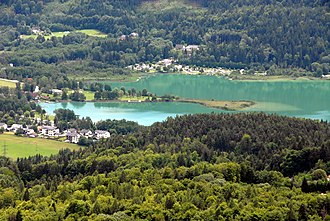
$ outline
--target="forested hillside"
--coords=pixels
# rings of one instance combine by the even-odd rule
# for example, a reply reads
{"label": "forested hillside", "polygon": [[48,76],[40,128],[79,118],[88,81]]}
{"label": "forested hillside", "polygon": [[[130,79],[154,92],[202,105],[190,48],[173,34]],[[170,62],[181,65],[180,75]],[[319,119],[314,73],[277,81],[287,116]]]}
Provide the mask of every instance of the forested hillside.
{"label": "forested hillside", "polygon": [[[69,77],[108,77],[114,75],[128,74],[128,70],[123,68],[129,65],[144,62],[155,62],[165,58],[174,57],[179,63],[201,66],[243,68],[261,71],[268,70],[268,74],[274,74],[321,76],[328,73],[330,60],[329,53],[329,0],[308,1],[304,0],[290,1],[268,0],[201,1],[195,0],[150,1],[134,0],[119,1],[115,0],[100,1],[82,0],[6,0],[0,2],[0,29],[1,33],[0,44],[0,64],[7,68],[0,71],[0,76],[15,79],[31,77],[37,81],[41,76],[45,76],[56,85],[57,79],[63,83]],[[107,34],[106,38],[92,37],[74,30],[96,29]],[[175,49],[176,45],[199,45],[199,49],[190,53]],[[20,37],[37,31],[43,34],[29,39]],[[68,35],[60,37],[55,33],[69,31]],[[136,33],[135,37],[119,38],[123,35],[128,36],[132,33]]]}
{"label": "forested hillside", "polygon": [[330,183],[326,177],[330,172],[330,123],[261,114],[212,115],[200,114],[171,118],[163,123],[158,123],[126,135],[114,135],[109,139],[78,151],[63,150],[57,155],[50,157],[36,156],[12,161],[3,157],[0,160],[0,215],[5,220],[68,220],[328,220],[330,209]]}
{"label": "forested hillside", "polygon": [[[79,143],[86,146],[76,151],[62,150],[56,155],[48,157],[37,155],[26,158],[10,159],[6,157],[6,144],[1,141],[4,128],[0,130],[0,145],[3,145],[3,154],[0,158],[0,220],[20,221],[81,220],[238,220],[246,221],[257,220],[330,220],[330,122],[294,118],[258,113],[184,115],[145,127],[129,121],[108,120],[93,122],[89,117],[80,119],[71,110],[59,109],[55,111],[54,122],[58,128],[97,129],[111,132],[108,139],[80,139]],[[113,97],[111,86],[86,80],[115,78],[132,75],[130,65],[155,63],[163,59],[173,58],[178,64],[205,67],[221,67],[265,72],[269,75],[311,76],[318,77],[329,74],[330,64],[330,0],[0,0],[0,78],[15,79],[22,83],[0,88],[0,123],[31,125],[37,115],[40,120],[49,119],[35,100],[61,88],[61,100],[85,100],[84,89],[96,92],[94,97],[109,99]],[[151,95],[146,88],[140,94]],[[119,89],[113,88],[114,93],[119,97]],[[127,88],[129,95],[137,90]],[[120,91],[124,95],[126,88],[122,87]]]}

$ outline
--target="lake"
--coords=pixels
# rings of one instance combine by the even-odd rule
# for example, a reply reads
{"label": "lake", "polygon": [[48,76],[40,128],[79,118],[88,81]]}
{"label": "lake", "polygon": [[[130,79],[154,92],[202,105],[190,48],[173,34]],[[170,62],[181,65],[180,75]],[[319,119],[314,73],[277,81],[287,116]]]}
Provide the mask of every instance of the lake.
{"label": "lake", "polygon": [[[275,113],[283,115],[315,119],[320,119],[330,121],[330,81],[233,81],[213,76],[199,76],[167,74],[159,74],[157,75],[148,77],[135,82],[107,82],[112,88],[124,86],[127,90],[133,88],[137,90],[141,90],[145,88],[149,91],[158,95],[170,94],[184,98],[228,100],[248,100],[257,102],[257,105],[243,111],[262,111],[268,113]],[[91,102],[82,103],[76,102],[68,103],[41,103],[41,105],[50,115],[56,108],[66,108],[74,110],[76,114],[82,117],[90,116],[93,121],[105,119],[125,119],[135,121],[143,125],[150,125],[155,122],[165,120],[167,117],[185,114],[220,112],[227,112],[225,111],[206,107],[197,104],[179,103],[172,102],[166,103],[123,103],[103,102],[99,103]]]}

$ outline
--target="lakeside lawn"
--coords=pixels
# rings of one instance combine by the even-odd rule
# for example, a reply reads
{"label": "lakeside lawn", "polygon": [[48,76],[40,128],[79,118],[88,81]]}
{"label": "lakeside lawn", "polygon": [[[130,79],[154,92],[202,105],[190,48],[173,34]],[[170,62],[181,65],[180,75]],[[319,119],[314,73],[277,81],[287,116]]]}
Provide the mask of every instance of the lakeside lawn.
{"label": "lakeside lawn", "polygon": [[86,101],[90,101],[94,100],[94,92],[92,91],[88,91],[84,90],[83,93],[85,95],[86,99]]}
{"label": "lakeside lawn", "polygon": [[6,156],[10,158],[15,159],[18,157],[25,157],[32,156],[38,154],[45,156],[49,156],[53,154],[58,154],[59,150],[68,148],[72,150],[77,150],[81,147],[75,144],[68,143],[47,139],[35,138],[31,138],[16,136],[11,133],[5,133],[0,135],[0,141],[1,155],[3,155],[4,144],[6,147]]}
{"label": "lakeside lawn", "polygon": [[0,87],[4,87],[15,88],[16,87],[16,83],[14,82],[3,79],[0,79]]}

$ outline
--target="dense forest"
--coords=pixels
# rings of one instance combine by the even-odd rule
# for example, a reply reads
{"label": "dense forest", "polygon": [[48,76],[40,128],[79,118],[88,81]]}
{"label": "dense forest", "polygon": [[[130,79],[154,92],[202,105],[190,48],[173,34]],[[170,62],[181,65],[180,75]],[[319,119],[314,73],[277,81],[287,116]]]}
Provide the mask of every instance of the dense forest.
{"label": "dense forest", "polygon": [[7,87],[0,87],[0,122],[5,123],[11,126],[12,124],[19,123],[23,125],[31,125],[33,122],[36,115],[43,117],[45,112],[37,103],[33,101],[33,96],[30,92],[25,93],[20,90],[20,86],[18,84],[16,89],[11,89]]}
{"label": "dense forest", "polygon": [[[119,1],[113,0],[101,1],[79,0],[36,0],[32,1],[22,0],[6,0],[0,2],[0,63],[3,67],[0,72],[0,77],[20,80],[32,77],[39,84],[41,77],[45,77],[53,87],[64,87],[69,78],[106,77],[117,75],[130,74],[126,66],[142,62],[154,62],[171,57],[177,59],[179,63],[209,67],[219,67],[243,68],[261,71],[268,70],[269,74],[321,76],[329,73],[329,29],[329,1],[325,0],[310,1],[302,0],[291,1],[269,0],[255,0],[245,1],[241,0],[209,1],[188,0],[156,1],[131,0]],[[106,38],[92,37],[80,32],[73,31],[83,29],[96,29],[107,34]],[[191,53],[175,49],[176,45],[199,45],[199,49]],[[36,28],[45,34],[26,39],[19,36],[31,34]],[[52,36],[46,38],[51,32],[70,31],[68,35],[61,37]],[[137,37],[131,37],[130,33],[138,33]],[[123,34],[128,37],[120,39]]]}
{"label": "dense forest", "polygon": [[162,123],[157,123],[149,127],[145,127],[125,135],[115,134],[108,139],[91,145],[78,151],[63,150],[57,155],[49,157],[35,156],[13,160],[2,157],[0,161],[0,214],[4,220],[229,220],[329,220],[330,204],[330,183],[327,179],[330,169],[330,123],[261,114],[204,114],[183,116],[169,119]]}

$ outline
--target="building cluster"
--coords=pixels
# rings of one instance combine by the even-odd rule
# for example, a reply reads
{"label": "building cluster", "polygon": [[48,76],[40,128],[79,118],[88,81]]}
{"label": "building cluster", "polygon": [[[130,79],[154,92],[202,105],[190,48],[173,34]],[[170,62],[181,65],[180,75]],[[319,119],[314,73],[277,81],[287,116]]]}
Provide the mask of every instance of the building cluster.
{"label": "building cluster", "polygon": [[229,76],[232,72],[232,70],[226,69],[220,68],[222,67],[214,68],[209,68],[192,66],[179,64],[176,62],[178,61],[171,58],[167,59],[165,59],[161,60],[156,63],[152,64],[151,63],[149,64],[141,63],[128,66],[127,69],[134,70],[132,71],[147,72],[164,72],[168,73],[175,72],[182,72],[186,74],[196,75],[200,74],[209,75],[214,75]]}
{"label": "building cluster", "polygon": [[118,38],[122,41],[127,40],[129,38],[138,38],[139,36],[139,34],[135,32],[130,33],[132,34],[126,35],[122,35]]}
{"label": "building cluster", "polygon": [[110,133],[108,131],[100,130],[90,131],[92,130],[83,129],[79,131],[76,129],[68,129],[61,132],[60,133],[60,129],[55,126],[29,126],[23,127],[23,125],[19,124],[14,124],[10,127],[8,127],[8,125],[4,123],[0,123],[0,129],[16,133],[19,129],[20,130],[20,134],[27,136],[27,137],[34,138],[38,137],[43,138],[65,138],[65,142],[76,143],[78,143],[80,138],[84,137],[88,139],[92,139],[96,140],[105,139],[110,137]]}

